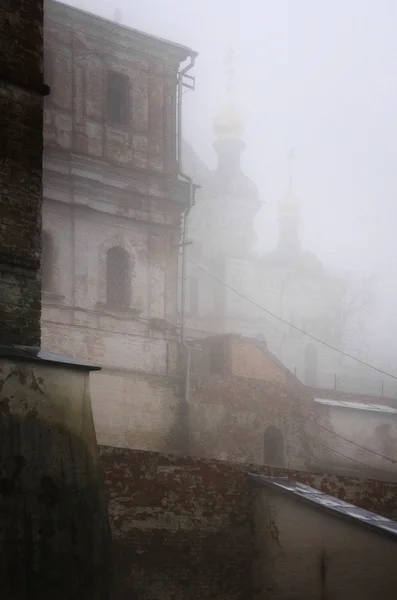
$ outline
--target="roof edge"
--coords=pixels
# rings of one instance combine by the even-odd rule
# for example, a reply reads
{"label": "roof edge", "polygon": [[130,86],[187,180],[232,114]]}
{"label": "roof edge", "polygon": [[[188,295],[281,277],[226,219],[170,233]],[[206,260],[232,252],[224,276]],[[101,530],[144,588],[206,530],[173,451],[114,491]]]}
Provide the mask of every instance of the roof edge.
{"label": "roof edge", "polygon": [[118,23],[107,18],[76,7],[57,0],[44,0],[44,8],[48,7],[53,10],[57,10],[62,11],[76,13],[80,15],[82,19],[91,20],[96,20],[102,23],[106,26],[114,28],[118,28],[128,34],[129,33],[136,36],[140,36],[158,44],[163,46],[167,46],[178,52],[181,58],[181,62],[189,57],[196,58],[198,53],[189,47],[156,35],[150,34],[123,24]]}
{"label": "roof edge", "polygon": [[300,502],[310,505],[316,509],[320,510],[344,520],[349,521],[358,526],[362,526],[379,534],[393,538],[397,543],[397,522],[372,512],[360,508],[355,505],[348,503],[333,496],[328,495],[315,488],[300,483],[288,477],[272,477],[248,473],[248,478],[252,483],[269,488],[280,493],[294,498]]}

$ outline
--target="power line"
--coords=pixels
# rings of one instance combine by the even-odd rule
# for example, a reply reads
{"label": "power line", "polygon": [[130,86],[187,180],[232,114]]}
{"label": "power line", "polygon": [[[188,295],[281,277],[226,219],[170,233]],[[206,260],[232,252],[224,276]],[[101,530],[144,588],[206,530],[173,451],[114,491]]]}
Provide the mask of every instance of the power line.
{"label": "power line", "polygon": [[368,452],[376,455],[395,464],[397,463],[397,460],[393,459],[392,458],[387,456],[372,449],[368,448],[341,435],[324,426],[320,424],[317,424],[318,426],[326,431],[348,443],[349,443],[355,446]]}
{"label": "power line", "polygon": [[314,440],[316,444],[318,444],[331,451],[353,462],[365,467],[367,469],[387,474],[388,476],[393,475],[393,472],[378,468],[374,467],[347,455],[327,445],[320,441],[316,438],[312,436],[307,436],[309,435],[305,433],[306,437],[310,437]]}
{"label": "power line", "polygon": [[253,300],[230,286],[215,275],[208,271],[203,267],[199,265],[189,258],[186,259],[200,270],[237,295],[269,315],[315,341],[339,353],[344,356],[353,360],[388,377],[397,380],[397,376],[393,375],[358,358],[340,349],[335,347],[328,343],[296,326],[257,303]]}
{"label": "power line", "polygon": [[[293,427],[293,429],[307,438],[314,441],[318,445],[322,446],[332,452],[337,454],[370,470],[377,471],[390,475],[394,475],[393,471],[389,471],[381,468],[381,467],[372,466],[348,455],[326,444],[316,436],[300,427],[297,429]],[[395,464],[397,461],[387,456],[365,447],[359,444],[341,436],[332,430],[322,425],[315,420],[311,420],[300,413],[294,414],[306,423],[312,424],[316,427],[323,429],[336,437],[341,439],[371,453],[375,454]],[[293,424],[293,417],[287,423]]]}
{"label": "power line", "polygon": [[[351,355],[308,333],[271,312],[243,294],[239,292],[208,271],[204,268],[188,258],[189,262],[236,294],[273,317],[303,334],[339,353],[385,375],[397,380],[397,377],[365,362],[358,358]],[[361,449],[378,456],[395,464],[397,461],[389,457],[346,438],[320,424],[319,425],[322,429],[330,433],[336,437]],[[364,463],[342,453],[325,445],[321,442],[317,442],[330,450],[352,461],[367,467],[372,468]]]}
{"label": "power line", "polygon": [[[376,455],[395,464],[397,463],[397,460],[393,459],[374,450],[361,445],[340,435],[328,428],[318,423],[317,426],[328,432],[338,438],[368,452]],[[318,439],[311,436],[316,442],[333,452],[334,452],[352,461],[372,469],[373,467],[346,455],[318,441]],[[104,313],[100,311],[91,310],[84,308],[83,310],[92,314],[102,315],[106,315],[116,319],[125,321],[126,317],[120,317],[111,313]],[[138,318],[134,315],[133,319],[138,321],[143,324],[151,320],[144,317]],[[196,329],[192,330],[202,333],[206,333],[206,330]],[[195,265],[209,275],[211,274],[198,265]],[[231,288],[231,290],[244,297],[243,295]],[[70,307],[62,306],[65,308],[72,308]],[[227,284],[223,284],[228,288]],[[248,297],[247,301],[251,301]],[[199,324],[193,323],[197,326]],[[193,261],[189,261],[194,264]]]}

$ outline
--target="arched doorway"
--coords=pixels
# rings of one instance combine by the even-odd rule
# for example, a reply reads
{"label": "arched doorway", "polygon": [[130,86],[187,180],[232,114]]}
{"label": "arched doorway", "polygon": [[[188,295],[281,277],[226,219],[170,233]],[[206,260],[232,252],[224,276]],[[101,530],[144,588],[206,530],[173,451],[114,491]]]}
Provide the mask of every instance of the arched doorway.
{"label": "arched doorway", "polygon": [[272,466],[285,467],[284,444],[284,438],[282,432],[275,426],[271,425],[266,430],[264,434],[264,464]]}

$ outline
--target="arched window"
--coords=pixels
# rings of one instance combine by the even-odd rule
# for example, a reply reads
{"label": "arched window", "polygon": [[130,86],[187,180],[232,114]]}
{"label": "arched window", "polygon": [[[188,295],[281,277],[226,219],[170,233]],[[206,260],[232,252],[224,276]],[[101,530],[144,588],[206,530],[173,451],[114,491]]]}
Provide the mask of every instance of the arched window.
{"label": "arched window", "polygon": [[317,380],[318,372],[317,374],[318,364],[318,360],[317,351],[316,347],[312,344],[307,344],[305,351],[305,381],[306,385],[313,387],[317,387]]}
{"label": "arched window", "polygon": [[54,250],[53,239],[50,233],[44,230],[42,232],[42,254],[41,259],[42,281],[42,287],[43,291],[52,292],[54,291],[53,279],[54,269]]}
{"label": "arched window", "polygon": [[117,307],[128,307],[130,304],[130,264],[129,255],[127,251],[120,247],[116,246],[109,249],[107,253],[106,285],[107,299],[107,304]]}
{"label": "arched window", "polygon": [[272,466],[283,467],[285,462],[284,451],[284,438],[282,432],[275,426],[271,425],[266,430],[264,436],[264,464]]}

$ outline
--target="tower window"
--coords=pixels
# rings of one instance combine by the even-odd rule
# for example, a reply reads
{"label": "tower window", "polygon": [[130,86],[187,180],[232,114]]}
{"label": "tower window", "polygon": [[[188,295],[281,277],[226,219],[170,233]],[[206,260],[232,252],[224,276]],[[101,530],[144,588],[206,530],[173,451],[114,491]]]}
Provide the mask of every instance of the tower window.
{"label": "tower window", "polygon": [[115,124],[126,124],[128,121],[128,110],[129,104],[128,100],[129,92],[129,78],[125,75],[109,70],[107,78],[107,115],[109,121]]}
{"label": "tower window", "polygon": [[42,287],[43,291],[52,292],[53,290],[53,281],[54,259],[54,248],[53,239],[50,233],[43,230],[42,233],[42,256],[41,260],[42,278]]}
{"label": "tower window", "polygon": [[117,246],[109,249],[107,253],[107,266],[106,277],[107,299],[107,304],[116,307],[128,307],[130,304],[130,262],[128,252],[122,248]]}

